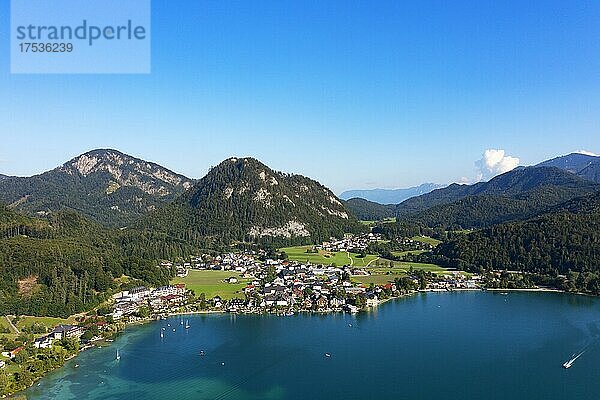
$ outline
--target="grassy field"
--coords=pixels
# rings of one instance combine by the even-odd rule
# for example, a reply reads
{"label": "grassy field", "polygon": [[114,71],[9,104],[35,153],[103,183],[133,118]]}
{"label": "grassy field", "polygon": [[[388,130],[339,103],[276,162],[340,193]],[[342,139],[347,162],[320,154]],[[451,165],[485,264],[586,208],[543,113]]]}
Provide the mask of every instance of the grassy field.
{"label": "grassy field", "polygon": [[[221,296],[223,299],[244,298],[244,293],[239,291],[245,287],[249,280],[241,278],[241,274],[231,271],[190,270],[187,277],[183,278],[176,277],[170,282],[173,284],[182,283],[186,284],[186,288],[194,291],[197,296],[201,293],[205,293],[206,298],[211,298],[217,295]],[[235,284],[224,283],[224,279],[233,276],[239,279],[239,283]]]}
{"label": "grassy field", "polygon": [[4,337],[10,339],[14,339],[17,335],[12,329],[5,316],[0,316],[0,326],[8,332],[11,332],[9,333],[0,333],[0,337]]}
{"label": "grassy field", "polygon": [[411,239],[419,242],[431,244],[432,246],[436,246],[442,242],[439,240],[425,236],[415,236],[411,238]]}
{"label": "grassy field", "polygon": [[19,320],[16,325],[19,330],[20,330],[24,327],[33,325],[35,323],[41,324],[47,328],[50,329],[60,324],[69,324],[74,322],[73,320],[67,319],[47,317],[22,316]]}
{"label": "grassy field", "polygon": [[420,254],[426,251],[424,250],[412,250],[408,251],[393,251],[392,253],[394,256],[399,257],[409,254]]}
{"label": "grassy field", "polygon": [[437,265],[411,262],[400,262],[394,261],[392,266],[376,266],[368,267],[367,271],[372,275],[368,276],[360,276],[352,277],[352,281],[357,283],[368,284],[372,283],[378,285],[393,282],[397,277],[404,276],[411,267],[415,270],[422,270],[442,275],[448,273],[448,270]]}
{"label": "grassy field", "polygon": [[379,257],[370,254],[363,258],[357,257],[359,255],[355,253],[339,252],[329,252],[321,250],[317,253],[306,253],[306,250],[311,248],[313,246],[297,246],[279,249],[287,254],[290,260],[301,262],[308,262],[315,264],[331,265],[333,264],[340,267],[344,265],[352,265],[358,267],[363,267],[377,259]]}

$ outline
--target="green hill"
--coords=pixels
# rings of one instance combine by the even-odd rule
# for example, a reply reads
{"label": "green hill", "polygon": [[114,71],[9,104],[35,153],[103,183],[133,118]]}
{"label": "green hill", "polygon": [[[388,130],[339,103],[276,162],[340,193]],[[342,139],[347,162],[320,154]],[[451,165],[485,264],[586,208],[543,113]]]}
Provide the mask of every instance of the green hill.
{"label": "green hill", "polygon": [[395,216],[395,205],[384,205],[360,198],[353,198],[342,202],[347,208],[357,219],[365,221],[378,221],[393,217]]}
{"label": "green hill", "polygon": [[297,244],[310,243],[364,229],[336,196],[328,189],[317,182],[306,177],[274,171],[254,158],[230,158],[211,169],[208,174],[172,203],[150,214],[139,223],[138,227],[161,232],[185,240],[202,240],[207,237],[218,242],[237,240]]}

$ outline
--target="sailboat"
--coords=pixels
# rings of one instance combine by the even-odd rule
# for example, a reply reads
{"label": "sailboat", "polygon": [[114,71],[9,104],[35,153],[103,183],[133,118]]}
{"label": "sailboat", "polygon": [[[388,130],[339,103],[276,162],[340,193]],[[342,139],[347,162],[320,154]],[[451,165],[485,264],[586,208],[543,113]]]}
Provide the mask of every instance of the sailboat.
{"label": "sailboat", "polygon": [[563,368],[568,369],[572,366],[575,361],[585,353],[585,351],[582,351],[582,352],[572,358],[564,363],[563,366]]}
{"label": "sailboat", "polygon": [[190,328],[189,321],[190,320],[186,320],[186,322],[185,329],[189,329]]}
{"label": "sailboat", "polygon": [[160,337],[163,338],[164,338],[163,330],[161,330],[160,333]]}
{"label": "sailboat", "polygon": [[116,355],[115,360],[118,360],[116,361],[120,360],[121,357],[119,353],[119,352],[118,348],[116,351]]}

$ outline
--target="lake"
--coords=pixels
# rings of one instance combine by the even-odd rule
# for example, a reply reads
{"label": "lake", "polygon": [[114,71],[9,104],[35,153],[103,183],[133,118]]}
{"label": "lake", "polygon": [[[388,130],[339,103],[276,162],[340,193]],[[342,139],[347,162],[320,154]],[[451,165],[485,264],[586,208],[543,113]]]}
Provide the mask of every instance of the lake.
{"label": "lake", "polygon": [[[149,399],[239,399],[556,399],[600,399],[600,384],[597,367],[600,363],[600,347],[595,340],[600,334],[600,299],[556,293],[526,293],[457,292],[453,293],[427,293],[388,302],[371,312],[358,314],[299,314],[289,317],[217,314],[188,316],[190,328],[186,330],[179,317],[130,328],[109,347],[87,350],[25,392],[28,399]],[[587,349],[568,371],[562,368],[562,363],[583,349]],[[114,360],[117,347],[122,358]],[[161,326],[165,328],[164,339],[160,337]]]}

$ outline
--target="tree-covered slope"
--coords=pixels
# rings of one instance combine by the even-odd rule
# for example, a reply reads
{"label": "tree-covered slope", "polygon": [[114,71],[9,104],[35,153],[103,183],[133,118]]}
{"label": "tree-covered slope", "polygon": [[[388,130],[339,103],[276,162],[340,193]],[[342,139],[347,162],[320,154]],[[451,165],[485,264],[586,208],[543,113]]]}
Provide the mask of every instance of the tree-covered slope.
{"label": "tree-covered slope", "polygon": [[575,199],[558,206],[546,213],[526,221],[501,224],[465,235],[460,235],[436,248],[436,256],[441,258],[451,265],[473,271],[486,270],[512,270],[529,272],[553,276],[575,272],[582,273],[580,284],[569,282],[579,286],[577,289],[600,294],[600,192],[590,195]]}
{"label": "tree-covered slope", "polygon": [[305,242],[319,240],[362,229],[358,222],[330,190],[313,180],[302,176],[282,173],[273,170],[253,158],[230,158],[212,169],[188,191],[172,203],[150,214],[139,223],[139,227],[167,233],[171,236],[187,240],[200,240],[208,236],[217,241],[227,242],[231,240]]}
{"label": "tree-covered slope", "polygon": [[354,216],[360,220],[369,221],[377,221],[396,216],[395,215],[395,205],[386,205],[359,198],[352,198],[342,202],[346,207]]}
{"label": "tree-covered slope", "polygon": [[172,271],[157,268],[155,260],[190,254],[194,249],[187,244],[155,233],[107,229],[96,223],[85,219],[75,212],[68,210],[56,212],[46,219],[39,219],[21,215],[0,205],[0,314],[19,314],[63,316],[90,309],[105,299],[111,290],[116,288],[115,279],[124,274],[142,281],[158,285],[167,283]]}
{"label": "tree-covered slope", "polygon": [[43,215],[65,209],[75,210],[88,217],[107,226],[121,227],[127,225],[144,214],[173,199],[192,185],[191,180],[158,165],[135,158],[114,150],[101,149],[88,152],[73,159],[61,166],[45,173],[30,177],[9,177],[0,180],[0,201],[30,215]]}

